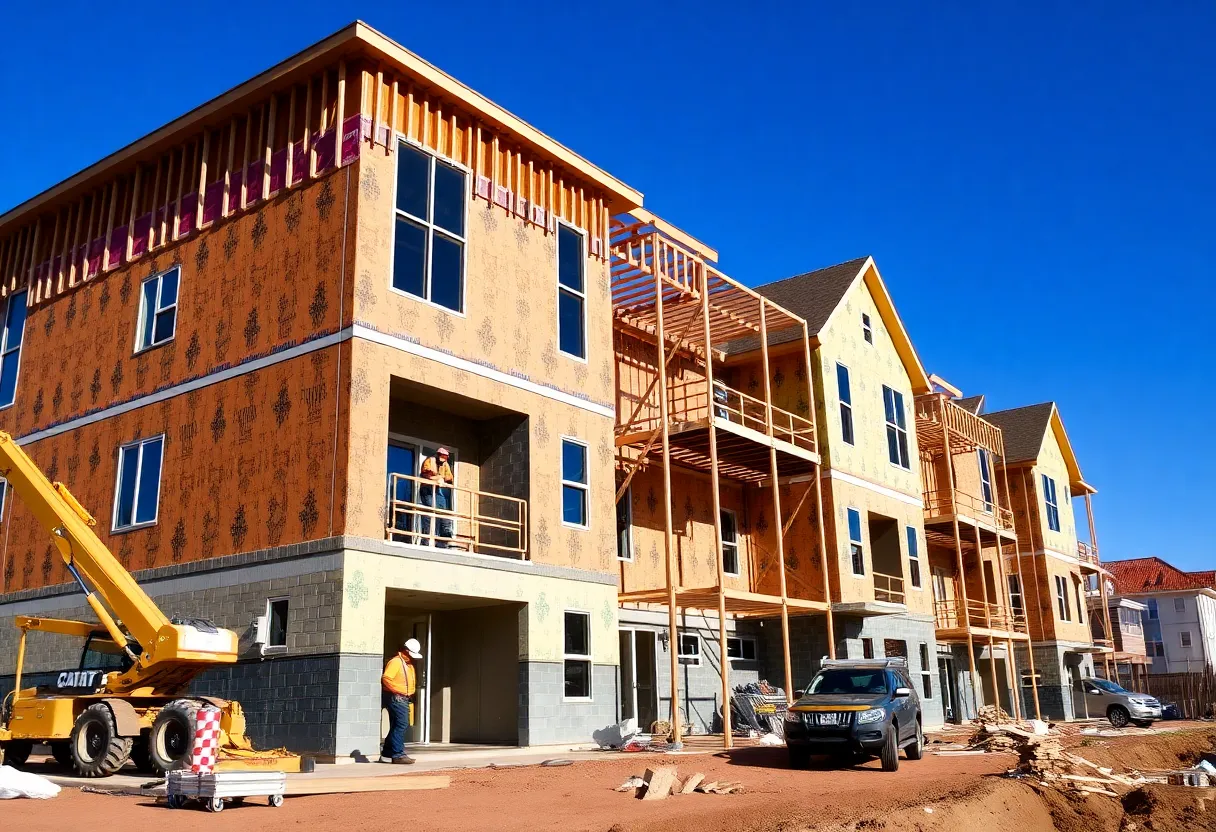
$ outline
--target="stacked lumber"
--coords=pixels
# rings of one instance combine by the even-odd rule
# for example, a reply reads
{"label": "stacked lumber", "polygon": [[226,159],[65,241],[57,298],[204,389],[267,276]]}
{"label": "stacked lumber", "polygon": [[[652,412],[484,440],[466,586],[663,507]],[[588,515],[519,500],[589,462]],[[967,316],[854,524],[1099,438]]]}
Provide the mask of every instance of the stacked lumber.
{"label": "stacked lumber", "polygon": [[642,777],[631,777],[614,790],[621,792],[634,791],[639,799],[650,801],[662,800],[672,795],[685,795],[694,793],[727,795],[741,792],[744,788],[742,783],[727,781],[706,781],[704,773],[696,772],[683,779],[679,777],[676,766],[663,766],[646,770]]}

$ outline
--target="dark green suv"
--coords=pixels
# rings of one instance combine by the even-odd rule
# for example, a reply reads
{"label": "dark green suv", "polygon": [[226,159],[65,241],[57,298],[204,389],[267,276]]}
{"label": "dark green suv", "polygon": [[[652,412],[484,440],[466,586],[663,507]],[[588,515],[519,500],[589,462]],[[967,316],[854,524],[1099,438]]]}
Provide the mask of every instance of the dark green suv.
{"label": "dark green suv", "polygon": [[821,669],[799,699],[787,710],[784,727],[791,768],[806,768],[812,754],[827,754],[844,760],[860,755],[880,757],[883,771],[896,771],[899,765],[899,750],[903,748],[909,760],[921,759],[924,746],[920,700],[908,676],[906,659],[854,660],[824,660]]}

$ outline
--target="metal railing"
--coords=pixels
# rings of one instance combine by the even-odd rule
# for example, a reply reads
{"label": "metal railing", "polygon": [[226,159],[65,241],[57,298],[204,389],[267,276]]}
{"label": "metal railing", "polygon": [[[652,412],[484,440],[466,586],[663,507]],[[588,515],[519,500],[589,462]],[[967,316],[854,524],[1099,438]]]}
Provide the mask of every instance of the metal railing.
{"label": "metal railing", "polygon": [[1014,526],[1013,511],[990,501],[986,501],[981,497],[955,489],[951,501],[951,493],[947,488],[923,492],[925,519],[947,515],[965,513],[973,515],[991,514],[995,526],[1002,530],[1012,530]]}
{"label": "metal railing", "polygon": [[[715,381],[712,412],[715,417],[767,435],[768,409],[764,401]],[[704,379],[669,383],[669,411],[673,421],[699,421],[708,419],[710,414],[710,402]],[[813,452],[816,446],[813,420],[773,406],[771,410],[773,437]]]}
{"label": "metal railing", "polygon": [[904,578],[877,572],[873,572],[875,600],[877,601],[901,604],[905,604]]}
{"label": "metal railing", "polygon": [[978,627],[1023,633],[1027,632],[1026,616],[1023,612],[995,603],[969,599],[966,606],[966,621],[964,619],[961,599],[935,600],[934,607],[937,629],[958,629],[967,626]]}
{"label": "metal railing", "polygon": [[436,486],[432,481],[420,477],[394,473],[390,475],[386,519],[386,538],[395,541],[439,548],[460,548],[471,552],[488,553],[527,559],[527,501],[523,499],[451,485]]}

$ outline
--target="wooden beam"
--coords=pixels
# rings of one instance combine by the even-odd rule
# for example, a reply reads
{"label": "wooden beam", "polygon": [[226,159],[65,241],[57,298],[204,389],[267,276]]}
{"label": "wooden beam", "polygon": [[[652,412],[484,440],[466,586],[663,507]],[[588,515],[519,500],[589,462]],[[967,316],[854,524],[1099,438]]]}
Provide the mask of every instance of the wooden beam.
{"label": "wooden beam", "polygon": [[277,102],[278,95],[272,94],[269,101],[269,111],[264,148],[264,154],[263,173],[261,187],[261,199],[268,199],[271,192],[271,173]]}
{"label": "wooden beam", "polygon": [[335,113],[335,127],[336,131],[335,142],[335,168],[342,167],[344,131],[346,75],[346,61],[339,61]]}
{"label": "wooden beam", "polygon": [[231,189],[231,174],[234,161],[238,117],[234,116],[230,124],[225,168],[224,172],[221,217],[226,218],[230,215]]}

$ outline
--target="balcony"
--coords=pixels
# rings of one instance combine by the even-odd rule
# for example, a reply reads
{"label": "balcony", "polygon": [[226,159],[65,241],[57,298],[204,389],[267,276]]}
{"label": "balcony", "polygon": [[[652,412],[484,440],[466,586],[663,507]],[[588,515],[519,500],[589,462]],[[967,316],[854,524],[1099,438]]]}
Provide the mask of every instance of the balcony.
{"label": "balcony", "polygon": [[975,495],[956,489],[952,494],[947,488],[923,492],[925,522],[931,522],[956,515],[966,515],[976,520],[990,522],[998,531],[1014,531],[1014,518],[1012,510],[995,504]]}
{"label": "balcony", "polygon": [[[948,451],[953,454],[971,451],[983,448],[1003,458],[1003,442],[1000,429],[980,417],[959,406],[940,393],[927,393],[915,397],[916,427],[920,448],[936,456]],[[945,447],[949,433],[949,450]]]}
{"label": "balcony", "polygon": [[389,476],[389,496],[386,508],[386,538],[396,542],[438,548],[458,549],[473,553],[527,560],[527,500],[456,486],[446,486],[440,489],[440,503],[447,502],[449,507],[436,506],[432,495],[435,485],[420,477],[394,473]]}
{"label": "balcony", "polygon": [[1082,542],[1078,542],[1077,547],[1077,557],[1083,566],[1090,566],[1097,570],[1101,568],[1098,550],[1097,547]]}
{"label": "balcony", "polygon": [[935,600],[934,610],[939,639],[962,636],[966,636],[968,628],[1024,635],[1028,633],[1025,614],[994,603],[968,599],[966,606],[966,617],[963,613],[963,605],[960,599]]}
{"label": "balcony", "polygon": [[903,578],[878,572],[873,572],[875,601],[904,605],[906,597]]}

